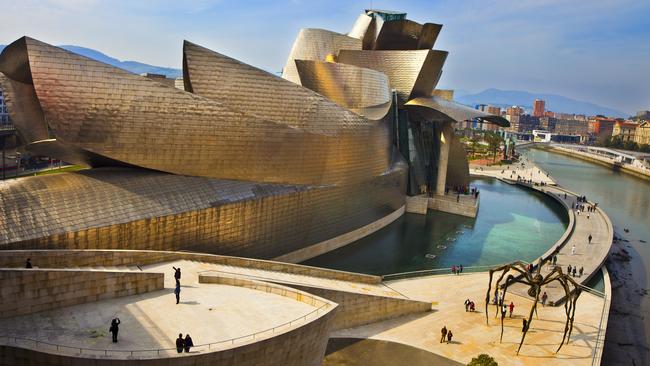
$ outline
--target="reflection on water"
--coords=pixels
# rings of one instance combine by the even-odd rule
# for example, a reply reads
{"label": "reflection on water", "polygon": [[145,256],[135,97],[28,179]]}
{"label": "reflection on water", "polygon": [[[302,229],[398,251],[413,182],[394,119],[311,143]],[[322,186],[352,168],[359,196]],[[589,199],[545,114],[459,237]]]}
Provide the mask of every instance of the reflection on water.
{"label": "reflection on water", "polygon": [[481,191],[479,213],[476,220],[455,215],[431,211],[426,215],[406,214],[387,227],[369,236],[342,248],[304,262],[308,265],[373,274],[385,274],[425,269],[449,267],[453,264],[466,266],[499,264],[518,259],[529,261],[539,257],[561,237],[566,227],[566,213],[558,203],[537,192],[491,179],[476,179],[471,183]]}

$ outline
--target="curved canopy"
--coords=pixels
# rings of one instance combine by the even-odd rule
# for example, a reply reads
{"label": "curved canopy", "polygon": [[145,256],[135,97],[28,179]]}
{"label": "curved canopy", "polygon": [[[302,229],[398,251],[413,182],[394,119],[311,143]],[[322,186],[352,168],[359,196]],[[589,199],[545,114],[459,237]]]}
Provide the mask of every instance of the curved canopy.
{"label": "curved canopy", "polygon": [[510,125],[509,121],[502,117],[490,114],[486,112],[478,110],[462,104],[451,101],[435,96],[431,96],[429,97],[421,97],[412,99],[404,105],[408,106],[428,108],[438,112],[456,122],[475,119],[478,118],[502,127],[509,127]]}

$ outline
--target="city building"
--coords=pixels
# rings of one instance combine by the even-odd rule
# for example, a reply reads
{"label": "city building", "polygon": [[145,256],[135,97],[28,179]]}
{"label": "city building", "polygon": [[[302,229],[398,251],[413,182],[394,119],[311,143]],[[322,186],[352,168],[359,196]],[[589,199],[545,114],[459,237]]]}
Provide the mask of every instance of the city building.
{"label": "city building", "polygon": [[540,99],[535,99],[533,106],[533,116],[539,118],[544,116],[545,110],[545,101]]}
{"label": "city building", "polygon": [[615,137],[619,137],[623,142],[630,141],[635,141],[635,132],[639,124],[635,122],[627,121],[618,121],[613,125],[612,136]]}
{"label": "city building", "polygon": [[[17,126],[28,151],[91,168],[81,172],[29,177],[0,187],[0,245],[3,249],[78,248],[190,251],[299,262],[347,244],[394,221],[405,212],[407,195],[444,195],[447,187],[469,185],[468,158],[453,130],[459,121],[474,120],[482,125],[497,124],[507,128],[507,120],[437,96],[433,92],[448,53],[432,49],[442,25],[430,23],[419,24],[403,18],[403,13],[369,10],[361,14],[350,33],[343,34],[321,29],[302,29],[298,35],[280,77],[187,41],[183,45],[183,90],[174,87],[177,81],[152,74],[136,75],[24,36],[6,47],[0,56],[0,72],[6,74],[12,120],[25,121]],[[66,90],[66,99],[51,91]]]}
{"label": "city building", "polygon": [[636,114],[636,119],[639,120],[650,120],[650,111],[646,110],[642,110],[644,111],[638,111]]}
{"label": "city building", "polygon": [[589,119],[588,124],[588,131],[593,137],[598,138],[606,138],[611,136],[613,131],[614,124],[617,123],[615,119],[600,116],[596,116]]}
{"label": "city building", "polygon": [[510,116],[518,116],[524,114],[524,109],[520,107],[516,106],[511,106],[513,107],[508,107],[506,111],[506,114]]}
{"label": "city building", "polygon": [[551,133],[555,132],[555,126],[557,121],[558,120],[552,117],[545,116],[540,118],[539,119],[539,128],[546,131]]}
{"label": "city building", "polygon": [[639,124],[635,131],[634,141],[638,144],[640,145],[644,144],[646,145],[650,145],[650,121],[644,121]]}
{"label": "city building", "polygon": [[585,140],[588,135],[588,126],[587,122],[571,118],[572,119],[556,119],[553,132],[559,135],[574,136],[579,136]]}

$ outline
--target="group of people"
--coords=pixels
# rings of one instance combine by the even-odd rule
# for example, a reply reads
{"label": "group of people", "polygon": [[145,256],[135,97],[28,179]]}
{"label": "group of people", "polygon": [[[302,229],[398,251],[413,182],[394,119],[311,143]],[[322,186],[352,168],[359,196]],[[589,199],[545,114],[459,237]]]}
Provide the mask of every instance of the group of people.
{"label": "group of people", "polygon": [[580,277],[583,275],[584,269],[582,265],[578,270],[577,267],[578,266],[574,266],[568,265],[567,272],[568,270],[567,274],[571,275],[574,277]]}
{"label": "group of people", "polygon": [[466,299],[464,303],[465,307],[465,311],[468,312],[468,311],[473,312],[475,311],[475,303],[469,299]]}
{"label": "group of people", "polygon": [[449,343],[452,341],[453,334],[451,330],[446,328],[446,326],[442,326],[444,327],[441,330],[441,338],[440,343],[446,342]]}
{"label": "group of people", "polygon": [[185,353],[189,353],[190,352],[190,348],[194,346],[192,339],[189,334],[186,334],[185,338],[184,339],[182,333],[179,333],[179,337],[176,340],[176,348],[178,353],[182,353],[184,349]]}
{"label": "group of people", "polygon": [[462,265],[453,265],[451,268],[452,275],[453,274],[458,275],[462,273],[464,268],[463,267]]}

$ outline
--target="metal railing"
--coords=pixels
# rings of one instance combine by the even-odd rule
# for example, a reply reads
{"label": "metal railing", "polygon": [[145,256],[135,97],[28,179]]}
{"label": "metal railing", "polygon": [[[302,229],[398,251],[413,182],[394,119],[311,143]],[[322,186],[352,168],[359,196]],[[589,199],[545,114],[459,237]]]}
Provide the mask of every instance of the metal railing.
{"label": "metal railing", "polygon": [[[413,271],[382,275],[382,281],[389,281],[394,280],[437,275],[449,275],[453,274],[450,267],[446,268],[442,268]],[[501,266],[506,265],[506,263],[502,264],[492,265],[475,266],[463,267],[463,273],[468,272],[468,273],[483,272],[487,271],[493,268]],[[520,261],[526,264],[530,264],[525,261]]]}
{"label": "metal railing", "polygon": [[[106,357],[119,357],[156,358],[160,356],[183,356],[228,349],[238,343],[242,343],[246,341],[253,341],[265,335],[271,335],[276,333],[276,331],[284,331],[290,329],[296,322],[307,322],[307,319],[313,315],[318,316],[320,311],[324,311],[332,305],[328,303],[325,303],[307,314],[300,317],[265,330],[229,339],[208,343],[193,346],[190,353],[178,353],[176,348],[140,349],[130,350],[108,349],[98,349],[70,346],[47,342],[29,338],[1,335],[0,336],[1,343],[7,346],[63,353],[73,355],[80,355]],[[315,304],[315,298],[312,299]]]}

